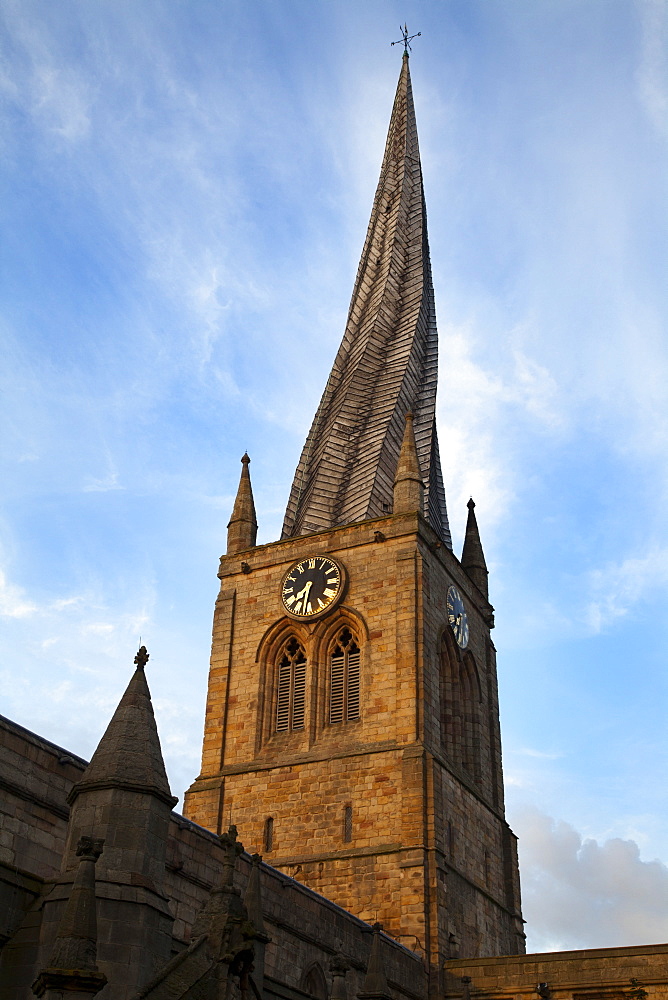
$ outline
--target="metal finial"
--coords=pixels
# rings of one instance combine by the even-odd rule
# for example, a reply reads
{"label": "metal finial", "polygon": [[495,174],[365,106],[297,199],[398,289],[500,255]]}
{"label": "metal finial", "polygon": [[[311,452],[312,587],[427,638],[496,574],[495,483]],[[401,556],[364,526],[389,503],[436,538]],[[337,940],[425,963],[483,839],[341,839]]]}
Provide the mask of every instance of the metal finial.
{"label": "metal finial", "polygon": [[409,51],[412,51],[410,43],[415,37],[421,37],[421,32],[409,36],[407,26],[405,23],[402,29],[400,25],[400,29],[402,33],[402,38],[391,43],[392,46],[403,43],[404,47],[404,55],[408,55]]}

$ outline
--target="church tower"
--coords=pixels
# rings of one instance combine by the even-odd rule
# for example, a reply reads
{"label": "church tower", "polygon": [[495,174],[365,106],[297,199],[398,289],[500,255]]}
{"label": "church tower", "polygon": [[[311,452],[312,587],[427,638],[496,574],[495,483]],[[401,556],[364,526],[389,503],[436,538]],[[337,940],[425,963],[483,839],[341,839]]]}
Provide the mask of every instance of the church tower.
{"label": "church tower", "polygon": [[219,572],[201,772],[186,795],[186,816],[219,833],[232,816],[248,849],[366,921],[380,921],[387,933],[426,956],[435,989],[445,959],[523,953],[516,839],[505,821],[492,608],[487,598],[487,570],[471,500],[462,561],[452,552],[436,433],[437,336],[423,188],[408,58],[404,53],[382,167],[343,340],[301,456],[290,493],[281,541],[259,546],[247,455]]}

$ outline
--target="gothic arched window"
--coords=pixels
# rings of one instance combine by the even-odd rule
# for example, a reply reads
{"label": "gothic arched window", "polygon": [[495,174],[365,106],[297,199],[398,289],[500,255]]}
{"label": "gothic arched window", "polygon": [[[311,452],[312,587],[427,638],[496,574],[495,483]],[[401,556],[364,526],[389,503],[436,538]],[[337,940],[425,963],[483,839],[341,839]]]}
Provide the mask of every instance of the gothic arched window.
{"label": "gothic arched window", "polygon": [[317,1000],[326,1000],[328,994],[327,983],[322,969],[318,962],[314,962],[306,971],[302,978],[301,985],[301,990]]}
{"label": "gothic arched window", "polygon": [[306,676],[306,656],[303,647],[293,635],[283,646],[278,658],[277,677],[276,722],[276,731],[281,732],[304,729]]}
{"label": "gothic arched window", "polygon": [[480,689],[475,661],[468,651],[462,658],[456,651],[447,631],[443,636],[441,654],[441,714],[442,742],[445,750],[452,760],[478,782],[481,777],[480,754]]}
{"label": "gothic arched window", "polygon": [[360,716],[360,647],[349,627],[345,627],[337,634],[330,656],[330,677],[329,720],[330,724],[358,720]]}

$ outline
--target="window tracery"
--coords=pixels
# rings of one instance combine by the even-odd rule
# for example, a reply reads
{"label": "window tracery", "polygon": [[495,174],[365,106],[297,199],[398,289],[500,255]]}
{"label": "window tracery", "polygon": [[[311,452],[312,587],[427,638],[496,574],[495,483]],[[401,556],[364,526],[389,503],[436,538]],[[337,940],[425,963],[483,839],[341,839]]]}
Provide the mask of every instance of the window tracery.
{"label": "window tracery", "polygon": [[284,732],[304,729],[306,678],[306,655],[304,649],[295,636],[291,636],[287,641],[279,654],[277,669],[276,732]]}
{"label": "window tracery", "polygon": [[344,626],[337,636],[329,658],[330,677],[329,720],[330,724],[337,724],[347,721],[352,721],[360,719],[360,647],[350,628]]}

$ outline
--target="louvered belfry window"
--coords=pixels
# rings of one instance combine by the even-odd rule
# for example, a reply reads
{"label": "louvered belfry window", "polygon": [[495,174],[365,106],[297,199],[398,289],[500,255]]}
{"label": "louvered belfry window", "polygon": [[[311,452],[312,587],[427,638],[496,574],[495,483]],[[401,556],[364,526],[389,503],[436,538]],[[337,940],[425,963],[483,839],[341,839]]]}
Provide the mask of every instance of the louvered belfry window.
{"label": "louvered belfry window", "polygon": [[292,637],[284,647],[278,661],[276,732],[294,731],[304,729],[306,672],[306,656],[303,648],[296,638]]}
{"label": "louvered belfry window", "polygon": [[351,631],[346,627],[340,631],[330,657],[330,702],[329,723],[333,724],[360,719],[360,649]]}

